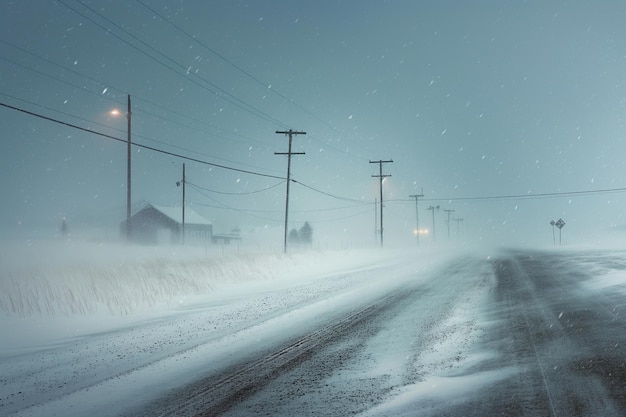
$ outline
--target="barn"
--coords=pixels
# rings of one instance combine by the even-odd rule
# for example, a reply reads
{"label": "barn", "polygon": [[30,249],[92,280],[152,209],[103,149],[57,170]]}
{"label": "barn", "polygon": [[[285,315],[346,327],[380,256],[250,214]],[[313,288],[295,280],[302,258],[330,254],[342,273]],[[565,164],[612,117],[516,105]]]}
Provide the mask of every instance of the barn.
{"label": "barn", "polygon": [[[131,240],[137,243],[150,245],[169,244],[178,244],[183,243],[187,244],[204,245],[211,243],[213,239],[213,227],[212,223],[186,206],[184,227],[185,235],[183,241],[182,236],[183,225],[182,218],[182,208],[178,206],[163,206],[152,204],[148,204],[130,217],[130,230]],[[119,225],[123,237],[126,233],[126,219]]]}

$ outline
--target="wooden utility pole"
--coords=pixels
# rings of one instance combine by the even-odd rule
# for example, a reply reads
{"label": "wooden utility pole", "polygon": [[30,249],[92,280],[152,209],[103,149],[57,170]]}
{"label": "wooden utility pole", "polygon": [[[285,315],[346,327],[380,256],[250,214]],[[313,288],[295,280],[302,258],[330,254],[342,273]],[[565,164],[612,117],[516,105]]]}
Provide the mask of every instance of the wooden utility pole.
{"label": "wooden utility pole", "polygon": [[378,202],[376,198],[375,198],[374,202],[374,206],[375,212],[374,211],[375,228],[374,233],[375,231],[375,238],[374,242],[375,244],[378,239],[378,208],[377,210],[378,204],[377,206]]}
{"label": "wooden utility pole", "polygon": [[289,197],[290,181],[290,177],[291,155],[304,155],[304,152],[292,152],[292,140],[293,136],[298,135],[305,135],[307,132],[299,131],[295,131],[291,129],[287,131],[276,131],[275,134],[283,134],[288,135],[289,142],[288,145],[288,152],[275,152],[274,155],[287,155],[288,159],[287,174],[286,197],[285,211],[284,234],[284,253],[288,252],[287,251],[288,221]]}
{"label": "wooden utility pole", "polygon": [[447,232],[448,242],[450,239],[450,214],[456,210],[450,209],[444,209],[444,213],[445,211],[447,214]]}
{"label": "wooden utility pole", "polygon": [[370,159],[369,163],[379,164],[379,175],[372,175],[372,177],[379,178],[379,182],[380,214],[380,244],[383,248],[383,235],[384,231],[383,224],[383,179],[387,177],[391,177],[391,175],[383,175],[382,170],[382,163],[392,163],[394,160],[385,160],[371,161]]}
{"label": "wooden utility pole", "polygon": [[181,242],[184,246],[185,242],[185,190],[186,182],[185,163],[183,163],[182,174],[182,181],[177,181],[175,185],[180,186],[182,182],[182,213]]}
{"label": "wooden utility pole", "polygon": [[435,210],[437,210],[437,212],[440,208],[440,206],[429,206],[427,209],[427,210],[432,211],[432,227],[433,241],[437,240],[436,239],[435,218]]}
{"label": "wooden utility pole", "polygon": [[127,99],[127,115],[126,113],[127,121],[127,205],[126,236],[128,241],[130,241],[132,232],[131,225],[131,113],[131,98],[129,93]]}
{"label": "wooden utility pole", "polygon": [[185,242],[185,196],[186,178],[185,167],[185,163],[183,163],[183,167],[182,186],[182,243],[184,246]]}
{"label": "wooden utility pole", "polygon": [[421,194],[417,195],[418,194],[410,195],[409,198],[414,198],[415,200],[416,220],[416,228],[415,235],[416,233],[417,246],[419,246],[419,237],[420,233],[419,224],[418,203],[418,198],[424,196],[423,193],[423,188]]}
{"label": "wooden utility pole", "polygon": [[452,219],[457,223],[457,239],[460,239],[460,222],[461,222],[465,219],[461,218],[456,218]]}

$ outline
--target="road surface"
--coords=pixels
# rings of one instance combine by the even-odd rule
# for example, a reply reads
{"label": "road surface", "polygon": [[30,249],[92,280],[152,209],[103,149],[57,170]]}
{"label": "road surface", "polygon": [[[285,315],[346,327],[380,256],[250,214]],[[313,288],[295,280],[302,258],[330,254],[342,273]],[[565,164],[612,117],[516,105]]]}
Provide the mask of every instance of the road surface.
{"label": "road surface", "polygon": [[[492,258],[462,258],[440,270],[428,281],[408,282],[370,305],[361,307],[315,331],[215,375],[210,375],[151,404],[154,408],[137,410],[137,414],[154,411],[158,415],[213,415],[236,416],[278,415],[355,415],[494,416],[618,416],[626,414],[626,328],[623,317],[626,305],[624,292],[588,291],[584,287],[594,274],[581,255],[511,251]],[[608,259],[601,262],[619,262],[618,269],[624,268],[622,259]]]}
{"label": "road surface", "polygon": [[0,410],[8,415],[239,416],[347,416],[626,416],[626,258],[623,253],[501,251],[490,255],[465,254],[426,269],[419,267],[426,259],[408,258],[374,268],[356,270],[270,293],[265,292],[222,306],[210,306],[119,332],[73,341],[71,355],[66,346],[45,349],[0,363],[6,374],[0,377],[4,406]]}

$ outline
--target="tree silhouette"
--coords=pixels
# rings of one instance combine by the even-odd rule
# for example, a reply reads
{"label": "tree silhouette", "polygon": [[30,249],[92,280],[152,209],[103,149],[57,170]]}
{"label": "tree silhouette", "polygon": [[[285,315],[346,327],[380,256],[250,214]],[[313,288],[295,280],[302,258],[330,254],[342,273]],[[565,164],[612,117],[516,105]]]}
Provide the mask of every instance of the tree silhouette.
{"label": "tree silhouette", "polygon": [[300,241],[300,237],[298,231],[294,228],[289,232],[288,241],[292,243],[299,243]]}
{"label": "tree silhouette", "polygon": [[305,224],[300,228],[299,233],[300,242],[308,244],[312,244],[313,234],[313,230],[309,223],[305,221]]}

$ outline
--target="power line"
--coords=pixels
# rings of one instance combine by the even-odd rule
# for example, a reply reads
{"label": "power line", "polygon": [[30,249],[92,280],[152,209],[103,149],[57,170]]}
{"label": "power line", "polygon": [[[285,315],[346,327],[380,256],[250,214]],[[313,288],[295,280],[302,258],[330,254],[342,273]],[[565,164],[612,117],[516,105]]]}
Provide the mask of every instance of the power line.
{"label": "power line", "polygon": [[[220,164],[213,163],[195,158],[145,145],[134,142],[132,142],[132,146],[183,159],[201,164],[247,174],[258,176],[283,180],[279,183],[271,186],[264,189],[248,193],[251,194],[273,188],[284,183],[286,178],[274,175],[236,168]],[[42,119],[51,122],[99,136],[126,144],[127,140],[120,138],[67,122],[4,103],[0,102],[0,106]],[[318,193],[338,199],[365,204],[369,204],[358,200],[342,197],[328,193],[305,184],[292,178],[291,181]],[[90,122],[88,120],[62,113],[84,121]],[[244,195],[247,193],[233,193],[230,195]],[[206,189],[209,191],[217,193],[221,192]],[[46,108],[53,111],[57,110]],[[0,93],[1,95],[10,96]]]}
{"label": "power line", "polygon": [[[114,90],[121,94],[127,95],[122,89],[103,82],[73,69],[60,64],[26,49],[0,39],[0,42],[23,53],[41,60],[62,70],[76,75],[97,84],[103,90],[99,91],[93,91],[84,85],[73,84],[63,79],[51,75],[50,73],[37,70],[26,65],[4,57],[0,57],[3,60],[21,68],[28,70],[42,76],[56,81],[86,92],[99,98],[105,98],[110,101],[117,103],[116,101],[104,95],[104,91]],[[258,141],[253,138],[241,134],[236,132],[230,132],[213,124],[196,118],[184,113],[171,109],[140,96],[133,95],[134,99],[144,102],[163,110],[167,112],[202,125],[234,135],[250,141]],[[162,115],[153,113],[141,108],[140,112],[150,115],[160,120],[164,119]],[[184,127],[192,129],[193,128],[179,121],[167,117],[166,120]],[[226,138],[219,135],[213,134],[212,136],[220,138]]]}
{"label": "power line", "polygon": [[[276,95],[326,126],[336,133],[342,136],[342,134],[337,128],[308,109],[280,92],[267,83],[261,80],[217,51],[186,31],[163,15],[140,0],[135,1],[158,17],[164,22],[168,24],[191,40],[195,42],[252,80],[259,85],[266,89],[271,93]],[[324,143],[314,137],[311,138],[327,147],[345,155],[347,153],[332,146]],[[351,142],[365,149],[358,142]]]}
{"label": "power line", "polygon": [[[98,85],[103,90],[99,91],[93,91],[84,85],[74,85],[65,80],[54,77],[50,74],[36,70],[25,65],[5,58],[1,58],[17,66],[34,72],[42,76],[53,79],[72,87],[102,98],[104,93],[109,89],[124,92],[120,88],[107,85],[101,81],[64,66],[25,49],[2,40],[0,40],[4,44],[68,72],[84,78]],[[266,88],[328,126],[337,133],[342,135],[336,128],[304,107],[264,83],[214,50],[168,20],[164,16],[158,15],[164,20],[214,54]],[[196,74],[191,74],[215,88],[221,93],[236,100],[239,104],[232,102],[214,91],[208,89],[187,77],[185,79],[199,86],[205,90],[242,108],[241,105],[249,107],[243,109],[280,126],[285,126],[285,124],[229,93],[223,89]],[[82,2],[77,0],[77,2],[90,11],[143,45],[174,64],[182,71],[186,71],[184,66],[152,46],[92,8]],[[101,25],[78,10],[64,2],[60,1],[65,7],[81,16],[108,33],[144,55],[176,73],[179,76],[184,76],[180,72],[119,36],[111,32],[109,28]],[[180,117],[209,126],[214,129],[223,130],[221,128],[165,107],[139,96],[134,95],[135,98],[165,110]],[[319,143],[323,146],[345,156],[354,157],[346,150],[340,149],[315,137],[314,135],[310,135],[312,140]],[[164,119],[161,115],[154,114],[143,109],[142,112],[159,119]],[[228,133],[239,136],[247,140],[256,140],[234,132]],[[191,128],[176,120],[167,119],[182,126]],[[360,146],[359,142],[354,142],[349,139],[344,139],[356,144]],[[147,5],[141,4],[153,12]]]}
{"label": "power line", "polygon": [[226,195],[234,195],[238,196],[249,195],[264,192],[283,184],[284,180],[278,183],[264,188],[248,192],[232,193],[234,192],[224,192],[213,190],[199,186],[196,184],[191,183],[187,181],[188,184],[205,191],[217,194]]}
{"label": "power line", "polygon": [[[4,57],[0,57],[0,59],[19,67],[30,71],[42,76],[56,81],[98,97],[102,99],[102,94],[91,90],[84,86],[75,85],[65,80],[55,77],[48,73],[37,70]],[[167,108],[144,98],[138,97],[134,97],[144,102],[160,108],[175,115],[181,116],[190,120],[210,127],[214,129],[223,131],[250,141],[260,142],[265,146],[265,143],[235,132],[229,132],[210,123],[205,122]],[[95,82],[102,86],[106,85],[99,81],[46,59],[24,49],[0,40],[0,42],[15,48],[30,55],[34,56],[58,67],[65,71],[69,71],[75,74]],[[180,146],[167,143],[143,136],[135,133],[134,136],[165,145],[170,147],[229,162],[234,162],[229,160],[193,150]],[[109,128],[111,127],[95,122],[35,103],[30,102],[4,93],[0,93],[2,95],[62,114],[100,126]],[[166,120],[186,128],[195,129],[178,121],[170,118],[165,118],[161,115],[150,112],[140,108],[139,112],[143,114],[147,114],[159,120]],[[211,133],[210,137],[218,138],[243,143],[242,141]],[[121,89],[114,87],[105,87],[105,90],[111,89],[116,90],[121,92]],[[118,103],[108,97],[107,100],[111,101],[117,104]],[[241,164],[257,168],[248,164]]]}
{"label": "power line", "polygon": [[[247,112],[256,116],[277,126],[284,127],[287,125],[249,104],[204,78],[193,72],[189,72],[188,68],[168,56],[128,31],[89,6],[78,0],[76,1],[88,10],[133,39],[154,53],[173,64],[178,70],[158,59],[144,50],[134,45],[130,42],[94,20],[62,0],[58,0],[58,2],[95,25],[150,59],[154,61],[173,72],[177,75],[219,98],[224,100]],[[218,91],[210,90],[206,85],[210,86]],[[195,81],[195,77],[205,84]]]}
{"label": "power line", "polygon": [[[264,177],[286,180],[286,178],[275,175],[266,174],[258,172],[231,167],[224,165],[212,163],[180,154],[133,142],[132,146],[141,148],[163,154],[202,164],[237,172]],[[128,141],[113,136],[69,123],[50,117],[39,114],[0,102],[0,106],[24,113],[38,118],[90,133],[102,137],[125,143]]]}
{"label": "power line", "polygon": [[[601,189],[591,190],[584,190],[560,192],[536,193],[519,194],[486,196],[468,197],[433,198],[426,198],[421,201],[436,202],[471,201],[500,200],[529,199],[534,199],[553,198],[573,196],[582,196],[626,192],[626,187],[620,188]],[[411,202],[414,200],[402,199],[391,199],[387,202]]]}
{"label": "power line", "polygon": [[291,179],[291,181],[311,190],[330,197],[333,198],[346,201],[369,205],[371,203],[360,200],[344,197],[339,196],[326,192],[322,191],[311,186],[305,184],[294,179]]}
{"label": "power line", "polygon": [[[237,162],[202,152],[177,145],[171,144],[163,141],[148,137],[144,135],[133,133],[133,137],[138,137],[148,141],[164,145],[170,148],[177,149],[214,159],[237,164],[244,166],[247,166],[258,169],[267,169],[244,163]],[[57,113],[79,120],[98,126],[108,129],[112,129],[121,133],[125,133],[125,131],[115,128],[84,118],[46,106],[26,100],[7,94],[0,92],[0,95],[29,104],[30,105],[45,109]],[[88,131],[96,133],[94,132],[96,131],[90,130]]]}

